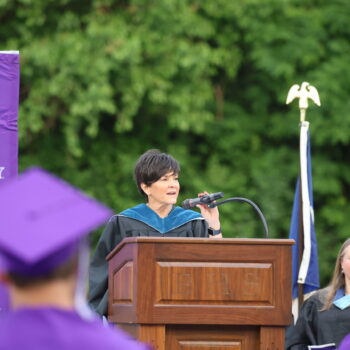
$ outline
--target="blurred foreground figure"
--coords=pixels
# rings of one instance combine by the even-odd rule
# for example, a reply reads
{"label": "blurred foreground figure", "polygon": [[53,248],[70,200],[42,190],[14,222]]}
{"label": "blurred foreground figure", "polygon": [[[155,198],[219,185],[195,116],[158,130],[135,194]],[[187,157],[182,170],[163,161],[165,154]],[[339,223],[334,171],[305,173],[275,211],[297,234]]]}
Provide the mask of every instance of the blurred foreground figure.
{"label": "blurred foreground figure", "polygon": [[6,312],[0,320],[0,350],[30,349],[41,350],[115,349],[146,350],[147,346],[137,342],[121,331],[104,326],[88,308],[84,298],[84,290],[88,261],[88,246],[84,239],[87,234],[102,223],[110,216],[110,211],[96,201],[86,196],[58,178],[38,169],[32,169],[23,174],[16,180],[1,188],[0,193],[0,280],[7,285],[11,300],[12,310]]}

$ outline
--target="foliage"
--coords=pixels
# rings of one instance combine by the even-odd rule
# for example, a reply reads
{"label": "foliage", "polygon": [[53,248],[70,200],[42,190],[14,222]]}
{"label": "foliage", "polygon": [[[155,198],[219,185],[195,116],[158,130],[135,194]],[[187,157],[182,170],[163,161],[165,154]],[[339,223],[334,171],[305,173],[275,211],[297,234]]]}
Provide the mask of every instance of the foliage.
{"label": "foliage", "polygon": [[[292,84],[307,81],[318,88],[323,108],[310,107],[307,116],[311,123],[315,212],[322,281],[323,285],[329,280],[339,245],[348,236],[347,229],[350,224],[349,208],[350,170],[347,163],[349,159],[350,125],[349,106],[350,74],[348,69],[350,3],[345,0],[243,0],[239,1],[207,0],[0,0],[0,38],[4,49],[19,49],[21,53],[20,158],[21,170],[32,164],[41,165],[63,177],[119,211],[141,200],[131,179],[133,166],[138,156],[148,148],[159,148],[174,155],[181,163],[182,200],[202,191],[225,191],[226,197],[239,196],[250,198],[260,206],[268,221],[272,238],[286,238],[288,234],[295,182],[298,174],[298,105],[285,106],[286,93]],[[225,237],[262,237],[262,224],[251,208],[241,203],[231,203],[220,207]]]}

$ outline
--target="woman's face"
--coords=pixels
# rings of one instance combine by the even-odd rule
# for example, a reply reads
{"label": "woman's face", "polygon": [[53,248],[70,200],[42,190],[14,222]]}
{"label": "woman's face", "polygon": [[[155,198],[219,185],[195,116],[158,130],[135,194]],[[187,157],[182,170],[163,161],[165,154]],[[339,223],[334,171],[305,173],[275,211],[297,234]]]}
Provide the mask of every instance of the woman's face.
{"label": "woman's face", "polygon": [[345,248],[343,256],[341,262],[341,266],[344,273],[345,279],[349,284],[350,280],[350,245]]}
{"label": "woman's face", "polygon": [[176,203],[180,188],[179,180],[178,175],[170,172],[163,176],[158,180],[151,185],[147,187],[145,184],[141,184],[141,187],[148,196],[148,203],[151,204],[172,205]]}

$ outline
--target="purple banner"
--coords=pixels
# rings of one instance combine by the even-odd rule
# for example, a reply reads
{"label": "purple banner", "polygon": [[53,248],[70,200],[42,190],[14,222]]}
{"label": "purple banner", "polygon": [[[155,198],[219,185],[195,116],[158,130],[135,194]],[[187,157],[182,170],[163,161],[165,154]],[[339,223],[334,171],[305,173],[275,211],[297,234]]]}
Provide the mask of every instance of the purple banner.
{"label": "purple banner", "polygon": [[[16,51],[0,51],[0,186],[9,180],[16,177],[18,173],[18,116],[19,94],[20,70],[20,64],[19,53]],[[0,318],[10,307],[9,297],[6,287],[0,283]],[[0,214],[0,225],[1,223],[1,212]]]}
{"label": "purple banner", "polygon": [[0,51],[0,186],[6,181],[17,176],[18,172],[18,129],[17,125],[18,117],[19,91],[20,72],[19,53],[15,51]]}

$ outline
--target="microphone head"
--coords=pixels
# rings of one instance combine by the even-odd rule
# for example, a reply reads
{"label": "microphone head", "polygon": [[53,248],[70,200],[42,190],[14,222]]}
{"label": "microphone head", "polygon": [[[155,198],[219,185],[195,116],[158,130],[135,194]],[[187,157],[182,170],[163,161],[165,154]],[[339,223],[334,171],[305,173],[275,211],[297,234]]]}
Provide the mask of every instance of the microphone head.
{"label": "microphone head", "polygon": [[209,195],[211,199],[212,200],[216,200],[224,197],[224,192],[216,192],[218,193],[214,193],[210,195]]}
{"label": "microphone head", "polygon": [[223,197],[225,193],[221,192],[217,192],[219,193],[207,194],[209,195],[204,195],[201,197],[196,198],[192,199],[187,199],[182,202],[182,207],[185,209],[190,209],[195,207],[199,204],[204,204],[208,205],[212,204],[215,200]]}
{"label": "microphone head", "polygon": [[182,208],[186,209],[190,209],[192,208],[191,204],[191,200],[189,199],[187,199],[183,201],[181,207],[182,205]]}

